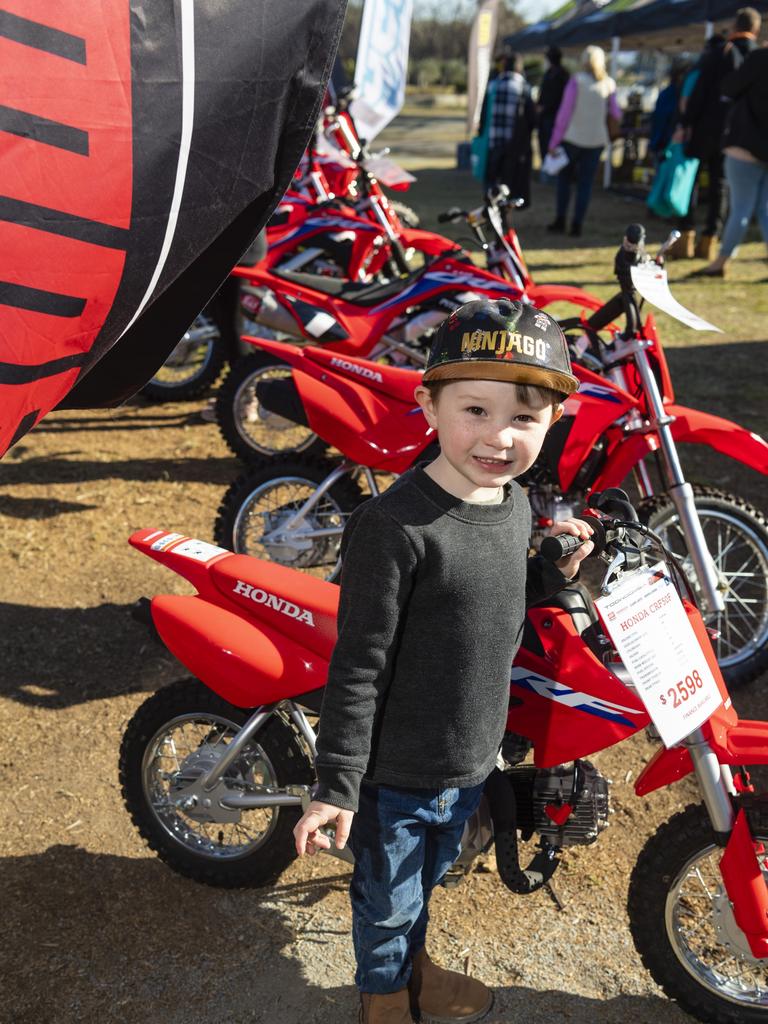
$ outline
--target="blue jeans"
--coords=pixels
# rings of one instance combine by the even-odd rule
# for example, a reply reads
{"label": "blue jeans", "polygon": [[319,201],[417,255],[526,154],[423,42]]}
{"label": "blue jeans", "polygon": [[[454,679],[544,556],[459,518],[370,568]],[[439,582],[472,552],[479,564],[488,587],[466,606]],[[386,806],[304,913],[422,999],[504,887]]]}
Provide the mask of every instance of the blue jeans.
{"label": "blue jeans", "polygon": [[725,155],[725,172],[730,194],[730,210],[723,234],[720,255],[724,257],[730,257],[742,241],[752,218],[756,211],[764,240],[768,246],[768,167],[761,163],[753,163]]}
{"label": "blue jeans", "polygon": [[358,811],[354,817],[348,843],[356,859],[350,889],[353,924],[352,934],[357,966],[355,981],[359,991],[380,994],[391,993],[406,988],[410,977],[412,957],[425,945],[430,894],[459,855],[464,824],[477,809],[485,783],[469,788],[425,789],[378,786],[363,781]]}
{"label": "blue jeans", "polygon": [[603,147],[582,147],[564,141],[563,146],[570,161],[560,172],[557,179],[556,215],[558,219],[565,220],[570,202],[572,183],[576,183],[576,196],[573,222],[580,225],[585,217],[590,200],[595,175]]}

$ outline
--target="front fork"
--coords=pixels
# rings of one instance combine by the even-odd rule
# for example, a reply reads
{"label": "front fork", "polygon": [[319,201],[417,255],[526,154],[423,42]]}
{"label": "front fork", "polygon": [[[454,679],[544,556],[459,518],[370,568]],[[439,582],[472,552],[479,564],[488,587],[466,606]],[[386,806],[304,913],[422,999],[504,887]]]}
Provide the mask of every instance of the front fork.
{"label": "front fork", "polygon": [[744,809],[735,810],[733,800],[736,792],[730,767],[721,763],[700,728],[684,741],[693,762],[694,770],[714,832],[725,847],[720,863],[720,871],[733,912],[735,922],[745,935],[751,951],[756,958],[768,958],[768,892],[757,855],[756,841],[751,832]]}
{"label": "front fork", "polygon": [[[667,489],[678,514],[681,527],[700,587],[700,602],[705,612],[721,613],[726,609],[718,572],[707,546],[694,498],[693,488],[685,479],[671,429],[672,418],[667,415],[659,388],[645,350],[647,343],[637,339],[626,344],[626,351],[631,351],[642,382],[651,418],[651,425],[658,437],[665,471]],[[622,387],[626,388],[626,381],[621,367],[615,367],[609,375]],[[640,481],[642,490],[651,485],[646,475],[641,470]]]}

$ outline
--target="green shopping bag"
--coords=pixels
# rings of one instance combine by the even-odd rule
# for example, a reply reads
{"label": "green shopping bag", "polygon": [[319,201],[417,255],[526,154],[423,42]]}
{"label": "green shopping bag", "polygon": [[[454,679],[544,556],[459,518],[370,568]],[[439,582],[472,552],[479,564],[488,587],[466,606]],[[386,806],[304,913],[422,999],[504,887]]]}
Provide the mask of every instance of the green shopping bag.
{"label": "green shopping bag", "polygon": [[470,167],[472,175],[482,183],[485,179],[489,146],[490,130],[493,108],[494,82],[489,82],[487,89],[485,104],[485,115],[483,119],[483,128],[480,134],[472,138],[470,145]]}
{"label": "green shopping bag", "polygon": [[664,161],[659,165],[647,202],[649,209],[661,217],[684,216],[688,211],[699,164],[699,158],[686,157],[682,143],[672,143],[666,148]]}

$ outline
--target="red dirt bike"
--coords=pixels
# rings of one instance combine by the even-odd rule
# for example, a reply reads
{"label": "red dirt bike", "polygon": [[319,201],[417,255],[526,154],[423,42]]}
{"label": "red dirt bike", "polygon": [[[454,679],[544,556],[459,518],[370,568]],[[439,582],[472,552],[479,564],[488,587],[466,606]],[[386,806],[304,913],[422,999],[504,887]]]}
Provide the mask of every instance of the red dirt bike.
{"label": "red dirt bike", "polygon": [[[292,829],[311,798],[317,719],[336,633],[337,587],[281,566],[232,553],[177,533],[154,529],[135,532],[130,544],[191,582],[195,596],[161,595],[143,605],[162,641],[193,675],[159,691],[138,708],[126,730],[119,754],[123,797],[136,828],[158,856],[177,872],[207,884],[229,887],[270,884],[296,857]],[[645,579],[679,588],[703,673],[710,669],[715,704],[709,719],[667,750],[661,746],[636,779],[635,792],[641,797],[693,773],[702,799],[666,821],[646,843],[631,874],[628,907],[631,933],[642,962],[669,996],[701,1021],[735,1024],[768,1022],[768,898],[765,844],[768,840],[768,796],[754,793],[745,765],[768,764],[768,722],[738,720],[704,626],[670,554],[664,570]],[[530,609],[511,677],[507,731],[501,747],[504,768],[491,774],[480,807],[465,829],[461,853],[445,883],[455,883],[494,841],[500,878],[516,894],[532,893],[550,881],[565,846],[593,843],[609,821],[609,782],[585,757],[613,745],[649,726],[649,715],[637,689],[601,626],[586,588],[573,583],[553,599]],[[604,589],[641,572],[646,542],[661,548],[619,491],[593,497],[597,511],[589,514],[607,566]],[[540,844],[527,869],[520,865],[517,833]],[[670,696],[697,691],[697,669],[678,683],[668,679]],[[350,861],[350,851],[331,848],[334,855]]]}
{"label": "red dirt bike", "polygon": [[[251,249],[239,261],[244,266],[278,267],[369,283],[409,274],[417,249],[423,259],[457,246],[436,234],[418,230],[419,218],[407,205],[387,198],[377,174],[397,190],[414,179],[382,155],[372,157],[358,144],[349,115],[328,109],[324,117],[327,130],[345,137],[347,150],[310,145],[293,185],[282,199],[266,227],[267,253]],[[204,394],[219,376],[227,360],[234,365],[242,354],[237,347],[241,328],[237,288],[223,288],[209,301],[151,381],[141,391],[155,401],[187,400]]]}
{"label": "red dirt bike", "polygon": [[[505,219],[516,202],[505,188],[488,196],[485,206],[472,212],[448,211],[444,219],[466,219],[497,272],[473,266],[466,253],[440,236],[421,231],[432,240],[419,243],[435,247],[428,265],[398,280],[383,284],[365,285],[300,273],[281,268],[269,272],[262,266],[236,268],[224,288],[241,309],[240,325],[245,335],[269,332],[315,344],[321,342],[340,357],[362,357],[404,365],[423,365],[434,330],[458,305],[483,295],[525,300],[542,309],[557,303],[569,303],[577,312],[602,309],[603,303],[595,296],[571,285],[534,285],[527,269],[516,234]],[[280,452],[319,452],[326,446],[309,435],[296,446],[292,427],[258,402],[255,389],[265,380],[288,375],[286,361],[264,351],[255,351],[231,369],[217,396],[216,415],[223,437],[234,453],[247,461]]]}
{"label": "red dirt bike", "polygon": [[[597,323],[612,319],[624,306],[628,329],[595,349],[591,361],[601,372],[573,362],[582,386],[566,403],[564,416],[550,431],[537,461],[523,479],[534,514],[535,541],[558,519],[567,518],[593,491],[622,485],[630,473],[640,498],[640,515],[684,561],[709,624],[720,632],[715,642],[722,669],[731,685],[748,682],[768,667],[768,523],[763,513],[731,493],[691,484],[684,478],[677,445],[689,443],[707,446],[763,473],[768,472],[768,443],[731,421],[676,404],[668,368],[652,314],[640,325],[636,294],[625,280],[621,293],[590,318]],[[299,450],[320,439],[343,454],[341,462],[293,454],[262,460],[231,485],[222,500],[215,528],[215,540],[224,547],[270,559],[328,579],[336,573],[340,538],[347,517],[362,500],[388,486],[390,479],[424,457],[433,439],[412,395],[418,373],[344,356],[313,346],[299,348],[262,340],[259,345],[291,366],[291,377],[261,381],[257,400],[285,424],[285,440]],[[583,340],[585,323],[579,322],[575,343]]]}

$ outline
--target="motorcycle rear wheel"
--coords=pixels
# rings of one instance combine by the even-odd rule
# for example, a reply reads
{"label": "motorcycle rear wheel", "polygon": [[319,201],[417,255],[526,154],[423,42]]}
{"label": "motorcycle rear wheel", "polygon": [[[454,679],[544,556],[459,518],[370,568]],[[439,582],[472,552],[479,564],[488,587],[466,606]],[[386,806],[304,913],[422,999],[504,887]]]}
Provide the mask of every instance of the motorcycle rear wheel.
{"label": "motorcycle rear wheel", "polygon": [[[235,824],[198,821],[172,802],[174,785],[179,785],[182,773],[201,772],[225,747],[252,714],[223,700],[194,678],[178,681],[158,691],[140,706],[127,726],[120,749],[119,773],[124,801],[134,824],[147,845],[176,872],[209,885],[223,887],[261,886],[272,882],[296,857],[292,830],[300,816],[300,808],[289,806],[243,810]],[[314,773],[294,731],[284,719],[273,715],[261,728],[226,777],[227,787],[241,793],[256,786],[282,787],[291,784],[312,784]]]}
{"label": "motorcycle rear wheel", "polygon": [[[735,923],[717,866],[723,850],[714,843],[711,824],[701,805],[691,805],[659,828],[641,851],[630,880],[628,907],[631,936],[646,968],[670,998],[695,1017],[709,1024],[764,1024],[768,1019],[768,963],[750,956],[744,935]],[[768,842],[768,828],[763,828],[762,842]]]}
{"label": "motorcycle rear wheel", "polygon": [[253,350],[250,354],[240,359],[229,371],[218,393],[216,403],[216,419],[223,438],[233,453],[248,463],[271,456],[301,454],[322,455],[329,446],[308,427],[294,423],[262,407],[256,395],[256,385],[261,381],[291,377],[290,367],[267,353]]}
{"label": "motorcycle rear wheel", "polygon": [[[343,476],[334,483],[307,516],[303,524],[283,544],[265,542],[265,537],[293,515],[337,466],[333,462],[296,457],[289,459],[266,460],[235,481],[226,492],[220,506],[214,530],[216,543],[235,552],[252,555],[295,568],[322,579],[335,579],[339,566],[339,550],[342,531],[349,516],[363,499],[362,491],[349,475]],[[317,538],[302,537],[302,530],[330,529],[335,533]]]}
{"label": "motorcycle rear wheel", "polygon": [[[741,685],[752,681],[768,669],[768,522],[761,512],[737,496],[712,488],[694,485],[694,499],[708,546],[727,589],[724,594],[726,608],[723,613],[706,617],[706,624],[720,631],[720,637],[712,640],[720,667],[729,686]],[[684,557],[686,573],[696,590],[696,578],[679,523],[677,511],[668,497],[660,495],[642,503],[638,509],[640,519],[656,532],[673,552]]]}
{"label": "motorcycle rear wheel", "polygon": [[140,392],[145,396],[159,402],[188,400],[202,396],[218,378],[225,362],[225,350],[219,326],[214,319],[202,312],[196,318],[188,330],[169,355],[166,361]]}

